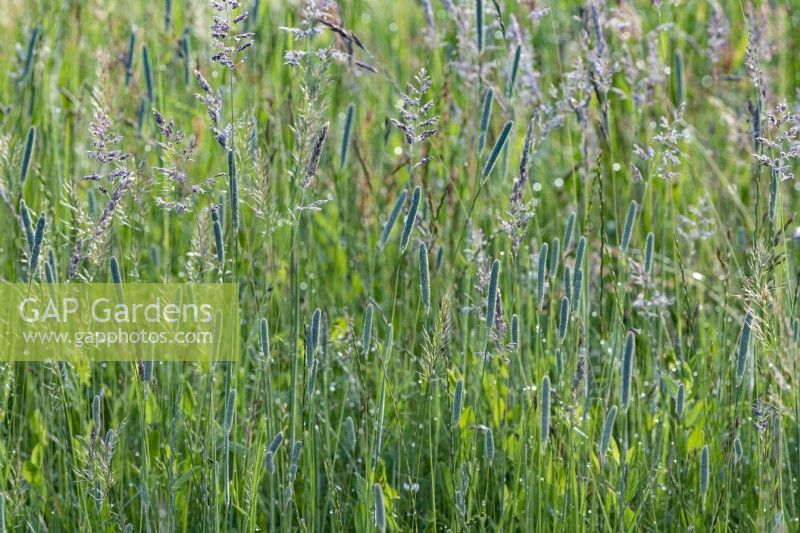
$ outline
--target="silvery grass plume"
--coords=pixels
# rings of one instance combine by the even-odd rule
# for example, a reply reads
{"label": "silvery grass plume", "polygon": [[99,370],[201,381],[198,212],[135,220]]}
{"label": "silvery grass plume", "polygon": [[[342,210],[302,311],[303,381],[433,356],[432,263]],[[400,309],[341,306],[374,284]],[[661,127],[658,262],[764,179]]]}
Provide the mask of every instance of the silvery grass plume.
{"label": "silvery grass plume", "polygon": [[523,200],[524,191],[528,180],[529,157],[532,139],[533,123],[531,122],[528,126],[518,169],[518,173],[513,185],[508,204],[508,220],[500,220],[501,229],[507,234],[511,240],[514,254],[518,253],[520,245],[525,236],[528,224],[534,213],[531,203]]}
{"label": "silvery grass plume", "polygon": [[381,250],[385,247],[394,225],[405,202],[407,196],[407,192],[404,188],[399,194],[393,208],[385,222],[378,244],[378,248]]}
{"label": "silvery grass plume", "polygon": [[614,426],[615,419],[617,414],[617,406],[613,405],[609,410],[605,419],[602,430],[600,448],[599,452],[600,456],[600,462],[604,463],[609,446]]}
{"label": "silvery grass plume", "polygon": [[302,189],[308,189],[311,185],[318,169],[323,148],[328,134],[329,122],[325,122],[322,126],[315,137],[311,149],[311,153],[305,169],[302,185]]}
{"label": "silvery grass plume", "polygon": [[211,44],[213,52],[211,60],[232,70],[246,59],[245,51],[252,46],[254,33],[250,32],[237,32],[236,28],[248,18],[248,12],[234,13],[240,9],[240,0],[211,0],[211,6],[215,14],[210,28]]}
{"label": "silvery grass plume", "polygon": [[736,376],[736,385],[739,386],[741,384],[745,369],[749,348],[751,332],[751,328],[753,317],[752,311],[748,311],[743,322],[737,353]]}
{"label": "silvery grass plume", "polygon": [[400,119],[390,119],[392,124],[401,131],[409,151],[408,161],[410,174],[417,168],[425,165],[432,159],[426,156],[416,159],[415,150],[416,146],[434,136],[439,131],[436,127],[438,120],[438,116],[430,114],[434,104],[434,100],[424,101],[427,93],[431,86],[431,80],[423,67],[415,77],[415,84],[408,83],[405,93],[401,93],[402,103],[397,105],[397,109]]}
{"label": "silvery grass plume", "polygon": [[621,403],[623,412],[627,411],[630,401],[631,383],[632,371],[635,347],[635,338],[633,332],[629,331],[626,338],[623,355],[621,375]]}
{"label": "silvery grass plume", "polygon": [[379,483],[374,483],[373,488],[375,509],[374,513],[375,525],[378,530],[382,532],[386,531],[386,519],[382,488]]}

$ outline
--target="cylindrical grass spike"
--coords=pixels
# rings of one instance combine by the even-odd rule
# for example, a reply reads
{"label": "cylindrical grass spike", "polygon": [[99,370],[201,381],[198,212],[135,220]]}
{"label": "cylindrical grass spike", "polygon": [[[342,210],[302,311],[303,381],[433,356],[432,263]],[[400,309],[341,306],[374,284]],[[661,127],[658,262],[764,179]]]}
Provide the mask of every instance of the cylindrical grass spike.
{"label": "cylindrical grass spike", "polygon": [[101,430],[102,426],[101,402],[101,398],[99,394],[93,397],[92,406],[92,418],[94,426],[93,432],[97,433]]}
{"label": "cylindrical grass spike", "polygon": [[119,263],[116,256],[112,256],[110,260],[110,272],[113,283],[118,284],[122,283],[122,281]]}
{"label": "cylindrical grass spike", "polygon": [[406,200],[407,194],[406,190],[402,190],[399,195],[391,212],[384,225],[382,233],[380,238],[378,247],[381,249],[385,246],[392,229]]}
{"label": "cylindrical grass spike", "polygon": [[548,243],[543,243],[541,246],[538,259],[537,280],[537,302],[541,308],[544,298],[544,289],[547,266],[548,247]]}
{"label": "cylindrical grass spike", "polygon": [[220,264],[224,263],[225,255],[223,241],[222,228],[220,222],[220,218],[217,209],[211,208],[211,215],[213,223],[213,232],[216,250],[217,259]]}
{"label": "cylindrical grass spike", "polygon": [[566,335],[568,322],[569,318],[569,299],[565,295],[561,300],[560,307],[558,327],[558,336],[559,342],[563,342]]}
{"label": "cylindrical grass spike", "polygon": [[37,273],[40,256],[46,221],[44,214],[41,214],[37,222],[33,245],[31,252],[30,263],[30,279],[33,279]]}
{"label": "cylindrical grass spike", "polygon": [[580,304],[580,300],[582,284],[583,271],[580,269],[576,269],[573,279],[573,288],[572,305],[574,312],[577,312],[578,308]]}
{"label": "cylindrical grass spike", "polygon": [[574,265],[576,269],[583,269],[583,262],[586,245],[586,236],[581,236],[578,241],[576,248],[575,262]]}
{"label": "cylindrical grass spike", "polygon": [[400,242],[400,249],[401,253],[404,252],[409,242],[410,238],[415,222],[420,202],[421,192],[420,186],[417,186],[413,192],[411,204],[407,213],[403,230]]}
{"label": "cylindrical grass spike", "polygon": [[568,252],[571,242],[573,234],[576,215],[574,211],[569,215],[565,229],[563,240],[563,249],[565,254]]}
{"label": "cylindrical grass spike", "polygon": [[564,270],[563,279],[564,294],[571,300],[573,296],[571,287],[572,281],[572,273],[569,267],[565,266]]}
{"label": "cylindrical grass spike", "polygon": [[370,348],[373,317],[373,306],[370,302],[367,307],[365,313],[363,330],[362,335],[362,349],[366,356]]}
{"label": "cylindrical grass spike", "polygon": [[36,126],[31,125],[28,132],[19,174],[20,183],[24,183],[26,179],[31,161],[36,139]]}
{"label": "cylindrical grass spike", "polygon": [[604,462],[606,454],[608,450],[616,416],[618,410],[616,404],[610,408],[605,419],[602,432],[600,448],[600,459],[601,463]]}
{"label": "cylindrical grass spike", "polygon": [[238,182],[236,176],[235,155],[233,150],[228,150],[227,156],[228,160],[229,191],[231,211],[231,224],[234,234],[238,232],[239,226],[239,205]]}
{"label": "cylindrical grass spike", "polygon": [[154,85],[152,73],[151,63],[150,59],[149,52],[147,45],[145,44],[142,49],[143,59],[144,71],[147,93],[147,99],[150,103],[154,102]]}
{"label": "cylindrical grass spike", "polygon": [[456,384],[455,388],[451,422],[454,429],[458,427],[460,419],[463,399],[463,382],[460,378]]}
{"label": "cylindrical grass spike", "polygon": [[355,449],[356,443],[357,441],[355,427],[352,417],[348,416],[345,421],[345,434],[347,438],[347,442],[351,450]]}
{"label": "cylindrical grass spike", "polygon": [[480,126],[480,130],[478,144],[478,154],[482,153],[485,146],[485,141],[491,114],[493,98],[493,93],[492,89],[489,89],[486,94],[484,100],[482,113]]}
{"label": "cylindrical grass spike", "polygon": [[511,321],[511,342],[515,349],[519,346],[520,340],[519,321],[519,317],[517,314],[513,314]]}
{"label": "cylindrical grass spike", "polygon": [[269,361],[270,355],[270,342],[269,333],[268,322],[266,318],[262,318],[260,321],[260,338],[261,352],[267,362]]}
{"label": "cylindrical grass spike", "polygon": [[339,167],[342,171],[346,162],[348,151],[354,112],[354,106],[351,102],[348,107],[346,115],[340,151],[340,158]]}
{"label": "cylindrical grass spike", "polygon": [[744,373],[749,347],[751,332],[752,316],[753,318],[752,312],[748,311],[744,320],[740,337],[737,354],[736,377],[736,382],[737,386],[741,384]]}
{"label": "cylindrical grass spike", "polygon": [[629,331],[627,336],[623,354],[621,384],[621,400],[622,410],[626,411],[629,405],[630,400],[631,378],[634,355],[635,347],[635,338],[633,332]]}
{"label": "cylindrical grass spike", "polygon": [[380,483],[374,483],[373,488],[375,508],[375,526],[379,531],[384,532],[386,528],[386,520],[384,503],[382,489]]}
{"label": "cylindrical grass spike", "polygon": [[283,434],[280,430],[274,438],[268,447],[266,451],[265,458],[265,466],[268,473],[273,474],[275,470],[274,457],[283,439]]}
{"label": "cylindrical grass spike", "polygon": [[424,243],[420,243],[419,248],[419,260],[420,284],[421,294],[424,312],[427,314],[430,310],[431,305],[430,298],[430,287],[428,261],[427,247]]}
{"label": "cylindrical grass spike", "polygon": [[483,49],[483,13],[482,0],[476,0],[476,38],[477,47],[479,55]]}
{"label": "cylindrical grass spike", "polygon": [[651,275],[653,264],[654,242],[654,232],[649,232],[647,236],[646,242],[645,253],[645,272],[648,276]]}
{"label": "cylindrical grass spike", "polygon": [[520,61],[521,55],[521,45],[517,45],[515,49],[514,59],[513,59],[510,77],[507,90],[507,95],[509,98],[513,95],[516,82],[518,75]]}
{"label": "cylindrical grass spike", "polygon": [[495,259],[492,265],[487,297],[486,310],[486,331],[488,336],[492,329],[494,322],[494,318],[496,305],[500,260]]}
{"label": "cylindrical grass spike", "polygon": [[550,418],[550,381],[549,376],[545,375],[541,384],[541,401],[540,405],[541,409],[540,439],[543,450],[547,444],[549,436]]}
{"label": "cylindrical grass spike", "polygon": [[34,242],[34,234],[30,212],[25,204],[24,200],[20,200],[19,208],[20,212],[20,216],[22,220],[23,227],[25,234],[29,252],[32,251]]}
{"label": "cylindrical grass spike", "polygon": [[632,200],[628,210],[622,237],[620,244],[620,249],[623,254],[627,253],[628,248],[632,234],[633,226],[637,210],[637,204],[635,200]]}
{"label": "cylindrical grass spike", "polygon": [[491,428],[486,428],[484,431],[484,447],[485,457],[488,462],[492,464],[495,454],[495,450],[493,432]]}
{"label": "cylindrical grass spike", "polygon": [[129,38],[128,51],[126,56],[125,65],[125,85],[128,86],[132,75],[133,64],[135,51],[136,39],[136,33],[132,30]]}
{"label": "cylindrical grass spike", "polygon": [[700,489],[701,495],[704,501],[708,490],[709,472],[709,449],[707,444],[705,444],[701,452],[700,459]]}
{"label": "cylindrical grass spike", "polygon": [[224,418],[224,430],[226,435],[229,435],[231,432],[235,410],[236,400],[236,389],[230,389],[226,403]]}
{"label": "cylindrical grass spike", "polygon": [[677,390],[675,406],[675,412],[677,420],[680,421],[682,418],[684,410],[685,394],[685,387],[683,383],[680,383]]}
{"label": "cylindrical grass spike", "polygon": [[559,265],[560,257],[560,241],[558,237],[554,237],[551,244],[550,251],[550,259],[551,257],[549,273],[554,280],[557,274]]}
{"label": "cylindrical grass spike", "polygon": [[316,308],[312,315],[311,329],[312,335],[311,339],[312,341],[312,345],[315,350],[318,348],[320,336],[320,331],[321,317],[322,313],[320,308]]}
{"label": "cylindrical grass spike", "polygon": [[491,152],[482,172],[482,176],[485,180],[492,171],[499,156],[506,142],[513,124],[513,121],[508,121],[504,126]]}

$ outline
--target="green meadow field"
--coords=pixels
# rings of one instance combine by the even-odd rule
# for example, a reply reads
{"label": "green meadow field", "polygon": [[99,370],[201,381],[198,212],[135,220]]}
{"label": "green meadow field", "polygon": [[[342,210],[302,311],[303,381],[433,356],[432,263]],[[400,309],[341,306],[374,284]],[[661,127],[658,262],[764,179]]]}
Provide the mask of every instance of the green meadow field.
{"label": "green meadow field", "polygon": [[235,348],[216,361],[174,361],[161,354],[120,362],[87,350],[56,360],[24,361],[15,344],[0,346],[0,531],[238,531],[605,531],[800,532],[800,177],[800,9],[793,1],[409,0],[2,0],[0,45],[0,284],[44,292],[49,284],[213,284],[234,284],[240,321],[231,333]]}

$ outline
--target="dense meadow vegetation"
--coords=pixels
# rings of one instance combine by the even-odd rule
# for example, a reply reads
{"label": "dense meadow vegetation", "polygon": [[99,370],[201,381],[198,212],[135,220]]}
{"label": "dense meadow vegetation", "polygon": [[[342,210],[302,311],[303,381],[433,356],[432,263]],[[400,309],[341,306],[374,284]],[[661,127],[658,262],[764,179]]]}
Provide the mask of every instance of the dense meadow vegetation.
{"label": "dense meadow vegetation", "polygon": [[222,282],[239,284],[241,319],[238,362],[0,362],[0,531],[514,531],[800,531],[800,325],[800,184],[798,168],[800,10],[785,1],[353,0],[165,0],[3,0],[0,29],[0,277],[3,283]]}

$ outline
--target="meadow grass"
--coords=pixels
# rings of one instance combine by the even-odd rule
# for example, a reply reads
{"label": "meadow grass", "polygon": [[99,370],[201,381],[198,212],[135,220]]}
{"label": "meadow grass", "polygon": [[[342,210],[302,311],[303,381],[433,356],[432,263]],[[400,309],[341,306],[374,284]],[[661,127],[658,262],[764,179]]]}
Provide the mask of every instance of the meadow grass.
{"label": "meadow grass", "polygon": [[73,361],[0,364],[0,531],[552,531],[800,531],[800,319],[800,184],[798,166],[800,13],[788,3],[721,0],[602,2],[479,0],[235,1],[5,0],[0,44],[0,280],[4,282],[234,282],[240,291],[240,361],[215,363]]}

